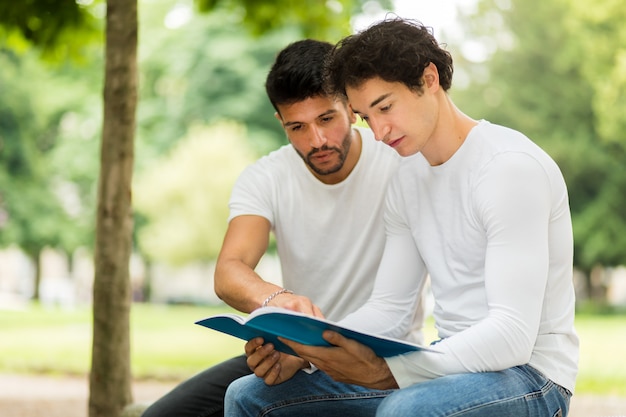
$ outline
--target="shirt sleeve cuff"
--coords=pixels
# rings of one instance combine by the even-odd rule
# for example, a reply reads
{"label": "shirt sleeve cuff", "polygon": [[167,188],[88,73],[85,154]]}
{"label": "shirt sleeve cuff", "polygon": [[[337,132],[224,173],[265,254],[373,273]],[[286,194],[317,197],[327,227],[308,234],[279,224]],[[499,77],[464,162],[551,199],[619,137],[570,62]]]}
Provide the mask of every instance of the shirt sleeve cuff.
{"label": "shirt sleeve cuff", "polygon": [[400,388],[404,388],[409,386],[416,382],[411,377],[407,371],[407,366],[403,361],[405,360],[401,354],[397,356],[389,357],[384,358],[396,382]]}
{"label": "shirt sleeve cuff", "polygon": [[313,364],[309,362],[309,367],[307,368],[302,368],[301,370],[308,374],[312,374],[318,370],[318,368]]}

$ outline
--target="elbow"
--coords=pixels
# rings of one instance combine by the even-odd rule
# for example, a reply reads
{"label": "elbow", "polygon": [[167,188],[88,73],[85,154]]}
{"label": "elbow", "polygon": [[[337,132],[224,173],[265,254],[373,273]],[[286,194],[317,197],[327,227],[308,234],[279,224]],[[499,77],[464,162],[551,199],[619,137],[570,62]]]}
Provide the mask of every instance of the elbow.
{"label": "elbow", "polygon": [[499,368],[503,369],[528,364],[531,358],[534,346],[533,342],[520,337],[515,340],[510,340],[508,343],[509,347],[507,355],[501,355],[502,361]]}
{"label": "elbow", "polygon": [[522,365],[528,364],[531,358],[532,350],[518,344],[513,345],[507,342],[507,345],[502,345],[498,348],[495,346],[488,350],[488,354],[484,356],[485,350],[481,353],[477,352],[475,353],[480,359],[475,366],[468,366],[465,371],[474,372],[496,372]]}
{"label": "elbow", "polygon": [[216,286],[214,286],[214,292],[218,299],[224,302],[226,302],[226,301],[223,294],[225,294]]}
{"label": "elbow", "polygon": [[494,357],[499,358],[497,367],[503,369],[528,364],[530,360],[535,347],[536,337],[538,330],[534,325],[514,315],[507,315],[497,320],[493,317],[492,325],[494,330],[493,346],[497,349],[493,351]]}
{"label": "elbow", "polygon": [[225,301],[226,291],[223,276],[219,262],[218,263],[215,268],[214,277],[214,291],[216,295],[220,300]]}
{"label": "elbow", "polygon": [[513,366],[525,365],[530,361],[536,342],[536,337],[538,330],[530,326],[520,326],[516,327],[516,332],[509,333],[508,337],[510,346],[512,347],[514,353],[512,356],[515,363]]}
{"label": "elbow", "polygon": [[511,360],[511,364],[506,368],[528,364],[531,358],[532,354],[532,348],[528,349],[524,348],[520,348],[519,351],[512,355]]}

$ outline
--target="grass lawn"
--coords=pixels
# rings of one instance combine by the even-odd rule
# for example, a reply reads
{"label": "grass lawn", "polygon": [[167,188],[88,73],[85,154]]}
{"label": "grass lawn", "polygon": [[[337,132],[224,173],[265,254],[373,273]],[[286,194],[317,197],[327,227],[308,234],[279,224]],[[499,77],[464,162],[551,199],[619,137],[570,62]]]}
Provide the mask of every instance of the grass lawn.
{"label": "grass lawn", "polygon": [[580,351],[579,374],[577,382],[576,392],[626,396],[626,364],[624,357],[626,342],[626,314],[616,315],[593,315],[579,314],[576,318],[576,327],[580,340]]}
{"label": "grass lawn", "polygon": [[[243,352],[243,342],[235,338],[195,325],[194,321],[219,312],[231,311],[225,307],[173,306],[134,304],[131,316],[131,347],[133,375],[137,378],[183,379],[215,363]],[[87,308],[68,310],[35,305],[25,310],[15,311],[0,311],[0,372],[75,374],[85,375],[90,368],[91,342],[91,310]],[[623,350],[626,345],[626,315],[601,315],[586,314],[577,316],[576,323],[581,342],[580,372],[577,385],[577,393],[609,394],[626,397],[626,366],[623,361]],[[425,338],[432,341],[435,337],[432,321],[429,321]]]}

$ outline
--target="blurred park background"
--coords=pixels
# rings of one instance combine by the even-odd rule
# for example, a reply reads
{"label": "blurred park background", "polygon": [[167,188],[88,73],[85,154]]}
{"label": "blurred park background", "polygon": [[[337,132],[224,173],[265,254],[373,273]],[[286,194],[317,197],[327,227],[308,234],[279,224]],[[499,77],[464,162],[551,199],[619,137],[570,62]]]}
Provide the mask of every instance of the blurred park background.
{"label": "blurred park background", "polygon": [[[577,295],[577,324],[582,342],[580,392],[626,396],[626,366],[620,358],[626,343],[626,54],[626,8],[623,0],[588,0],[326,1],[278,2],[163,0],[139,0],[138,97],[133,185],[133,251],[129,267],[133,302],[131,321],[133,375],[138,378],[181,379],[241,350],[241,343],[196,328],[192,321],[226,309],[213,294],[212,268],[225,231],[230,189],[241,170],[260,156],[287,142],[264,92],[264,80],[276,53],[290,42],[308,36],[332,41],[381,19],[389,10],[432,26],[440,42],[445,43],[456,61],[451,98],[470,116],[519,129],[545,149],[560,165],[569,188],[575,239],[575,284]],[[57,22],[68,27],[54,43],[32,41],[64,12],[51,1],[35,2],[52,8],[17,25],[8,2],[0,4],[0,372],[88,374],[94,271],[94,240],[102,122],[104,0],[75,0],[89,23],[79,27],[70,16]],[[271,253],[257,269],[266,279],[280,281],[280,268]],[[242,25],[243,17],[260,19],[257,26]]]}

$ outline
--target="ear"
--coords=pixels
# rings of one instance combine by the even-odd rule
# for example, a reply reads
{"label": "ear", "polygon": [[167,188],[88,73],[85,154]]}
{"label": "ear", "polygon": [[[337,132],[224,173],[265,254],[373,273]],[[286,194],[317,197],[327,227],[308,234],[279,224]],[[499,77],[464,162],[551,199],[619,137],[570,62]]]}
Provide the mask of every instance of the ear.
{"label": "ear", "polygon": [[423,75],[425,88],[433,91],[433,92],[439,89],[439,79],[438,70],[435,64],[431,62],[424,70]]}
{"label": "ear", "polygon": [[277,112],[276,113],[275,111],[274,116],[281,124],[281,127],[283,123],[281,115]]}
{"label": "ear", "polygon": [[352,105],[348,105],[348,109],[347,107],[349,119],[351,124],[352,124],[356,123],[357,119],[357,116],[352,109]]}

